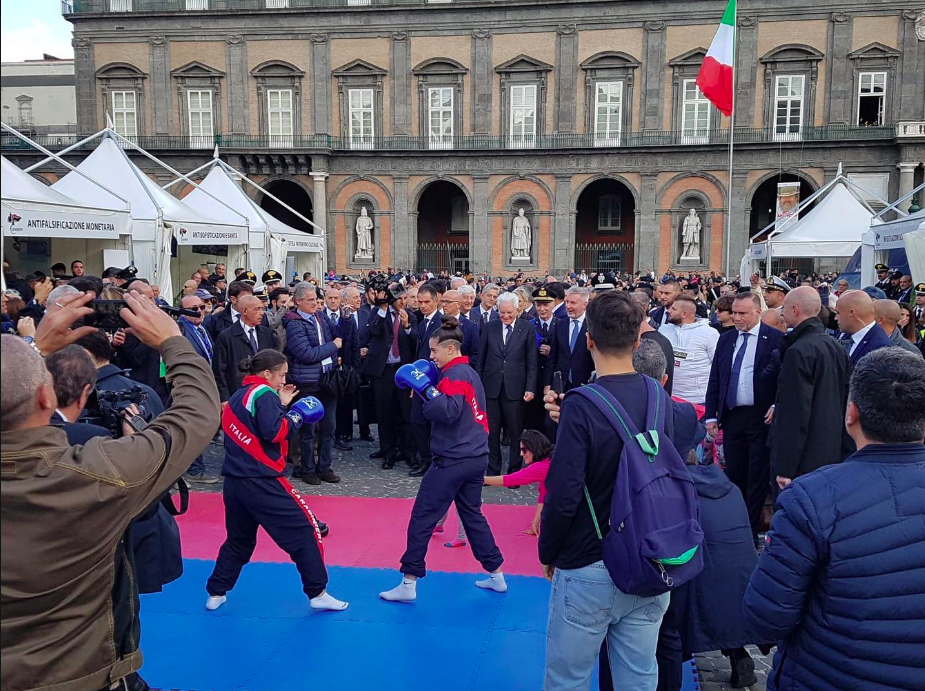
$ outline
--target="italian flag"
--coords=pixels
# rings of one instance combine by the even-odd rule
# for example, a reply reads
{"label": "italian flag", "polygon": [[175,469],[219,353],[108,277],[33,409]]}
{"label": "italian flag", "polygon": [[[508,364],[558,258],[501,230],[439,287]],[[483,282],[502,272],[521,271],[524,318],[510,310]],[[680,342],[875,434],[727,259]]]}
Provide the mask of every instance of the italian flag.
{"label": "italian flag", "polygon": [[733,104],[733,66],[735,51],[736,0],[729,0],[720,24],[697,76],[696,83],[704,95],[727,117],[731,115]]}

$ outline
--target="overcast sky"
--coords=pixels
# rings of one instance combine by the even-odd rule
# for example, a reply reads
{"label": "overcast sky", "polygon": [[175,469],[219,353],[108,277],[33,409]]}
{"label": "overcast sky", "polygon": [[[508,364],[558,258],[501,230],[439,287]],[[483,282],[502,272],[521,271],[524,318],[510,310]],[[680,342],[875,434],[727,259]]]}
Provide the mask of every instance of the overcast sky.
{"label": "overcast sky", "polygon": [[60,58],[73,58],[73,51],[71,45],[71,24],[61,16],[61,0],[0,0],[0,12],[2,19],[0,26],[0,59],[5,62],[32,59],[41,59],[44,52]]}

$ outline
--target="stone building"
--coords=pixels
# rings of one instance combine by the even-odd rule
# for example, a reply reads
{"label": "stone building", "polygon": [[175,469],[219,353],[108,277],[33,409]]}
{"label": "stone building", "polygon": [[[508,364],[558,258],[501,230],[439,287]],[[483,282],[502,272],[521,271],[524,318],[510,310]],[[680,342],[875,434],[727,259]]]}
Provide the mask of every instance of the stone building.
{"label": "stone building", "polygon": [[[772,221],[778,181],[799,182],[803,198],[833,176],[839,164],[866,189],[892,199],[922,180],[925,151],[925,16],[919,3],[780,0],[741,4],[738,22],[736,153],[731,188],[727,172],[729,123],[701,94],[693,81],[724,9],[724,0],[461,0],[66,0],[65,13],[74,26],[78,131],[90,133],[102,127],[108,112],[119,131],[181,170],[191,170],[209,158],[216,142],[225,159],[329,230],[329,262],[337,272],[355,273],[374,267],[486,271],[494,274],[611,268],[736,270],[750,235]],[[697,257],[681,260],[683,227],[691,208],[700,220]],[[372,252],[357,252],[356,222],[364,206],[372,220]],[[511,252],[512,225],[521,208],[529,224],[526,251]],[[292,226],[300,223],[267,198],[256,200]],[[727,200],[731,205],[731,234],[724,233]]]}

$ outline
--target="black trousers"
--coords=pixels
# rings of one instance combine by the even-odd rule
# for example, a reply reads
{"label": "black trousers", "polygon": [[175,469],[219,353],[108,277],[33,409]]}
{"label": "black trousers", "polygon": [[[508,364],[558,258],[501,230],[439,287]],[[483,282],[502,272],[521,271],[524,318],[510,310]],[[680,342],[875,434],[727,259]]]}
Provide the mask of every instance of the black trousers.
{"label": "black trousers", "polygon": [[400,390],[395,383],[395,374],[400,365],[387,365],[380,377],[371,377],[378,425],[380,451],[387,457],[393,457],[403,452],[411,459],[415,450],[413,436],[409,428],[411,401],[408,390]]}
{"label": "black trousers", "polygon": [[488,459],[482,456],[461,461],[436,458],[423,477],[414,503],[408,528],[406,550],[401,559],[401,572],[421,578],[426,575],[425,557],[436,525],[454,502],[474,556],[486,571],[492,572],[500,568],[503,558],[496,544],[488,522],[481,512],[483,480]]}
{"label": "black trousers", "polygon": [[[320,421],[312,425],[308,424],[303,425],[298,432],[298,436],[301,453],[301,472],[332,472],[333,449],[337,411],[337,398],[328,392],[317,387],[299,387],[299,398],[310,395],[318,398],[324,407],[324,416]],[[318,441],[317,463],[314,451],[316,437]]]}
{"label": "black trousers", "polygon": [[722,419],[723,437],[723,445],[726,463],[726,473],[731,482],[738,487],[745,501],[753,534],[757,535],[760,526],[762,509],[770,489],[771,478],[770,474],[769,451],[767,444],[768,426],[764,424],[764,412],[752,406],[744,406],[724,410]]}
{"label": "black trousers", "polygon": [[522,462],[519,453],[519,443],[521,434],[523,430],[524,408],[524,403],[522,399],[511,401],[505,396],[503,384],[500,398],[488,398],[486,402],[489,421],[489,456],[488,471],[489,475],[497,475],[501,474],[503,463],[501,447],[501,437],[502,429],[506,429],[510,438],[508,473],[514,472],[520,469]]}
{"label": "black trousers", "polygon": [[362,375],[360,388],[354,394],[354,401],[357,413],[357,420],[360,436],[369,436],[370,432],[370,425],[376,422],[375,398],[370,379],[367,375]]}
{"label": "black trousers", "polygon": [[422,465],[426,467],[430,466],[433,460],[433,456],[430,447],[432,424],[426,421],[424,422],[411,422],[411,428],[415,441],[415,446]]}
{"label": "black trousers", "polygon": [[290,556],[301,576],[304,592],[311,598],[318,596],[325,590],[328,578],[323,558],[323,548],[317,521],[300,494],[282,477],[266,477],[242,478],[225,476],[223,494],[227,538],[220,549],[212,575],[207,582],[206,589],[210,596],[224,595],[234,587],[244,565],[248,563],[256,546],[258,527],[263,527],[274,542]]}
{"label": "black trousers", "polygon": [[336,439],[348,439],[352,438],[353,432],[355,393],[342,395],[338,398],[336,419],[335,436]]}

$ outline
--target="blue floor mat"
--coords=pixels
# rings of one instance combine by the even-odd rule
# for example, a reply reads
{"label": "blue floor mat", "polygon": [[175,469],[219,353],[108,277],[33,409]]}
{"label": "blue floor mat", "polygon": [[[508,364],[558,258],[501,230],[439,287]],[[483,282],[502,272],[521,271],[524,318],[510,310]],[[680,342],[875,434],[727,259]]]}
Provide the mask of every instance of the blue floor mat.
{"label": "blue floor mat", "polygon": [[[145,661],[141,674],[152,687],[188,691],[289,691],[349,689],[469,691],[476,690],[534,691],[542,686],[549,583],[538,577],[508,576],[509,590],[503,595],[475,588],[476,574],[432,572],[418,584],[418,601],[411,605],[382,602],[377,594],[398,584],[399,574],[393,570],[329,567],[331,594],[351,602],[349,610],[338,613],[312,613],[292,564],[249,563],[225,605],[215,612],[206,612],[204,586],[214,563],[186,559],[184,576],[161,593],[142,597],[142,645]],[[683,691],[695,691],[694,679],[688,664]]]}

